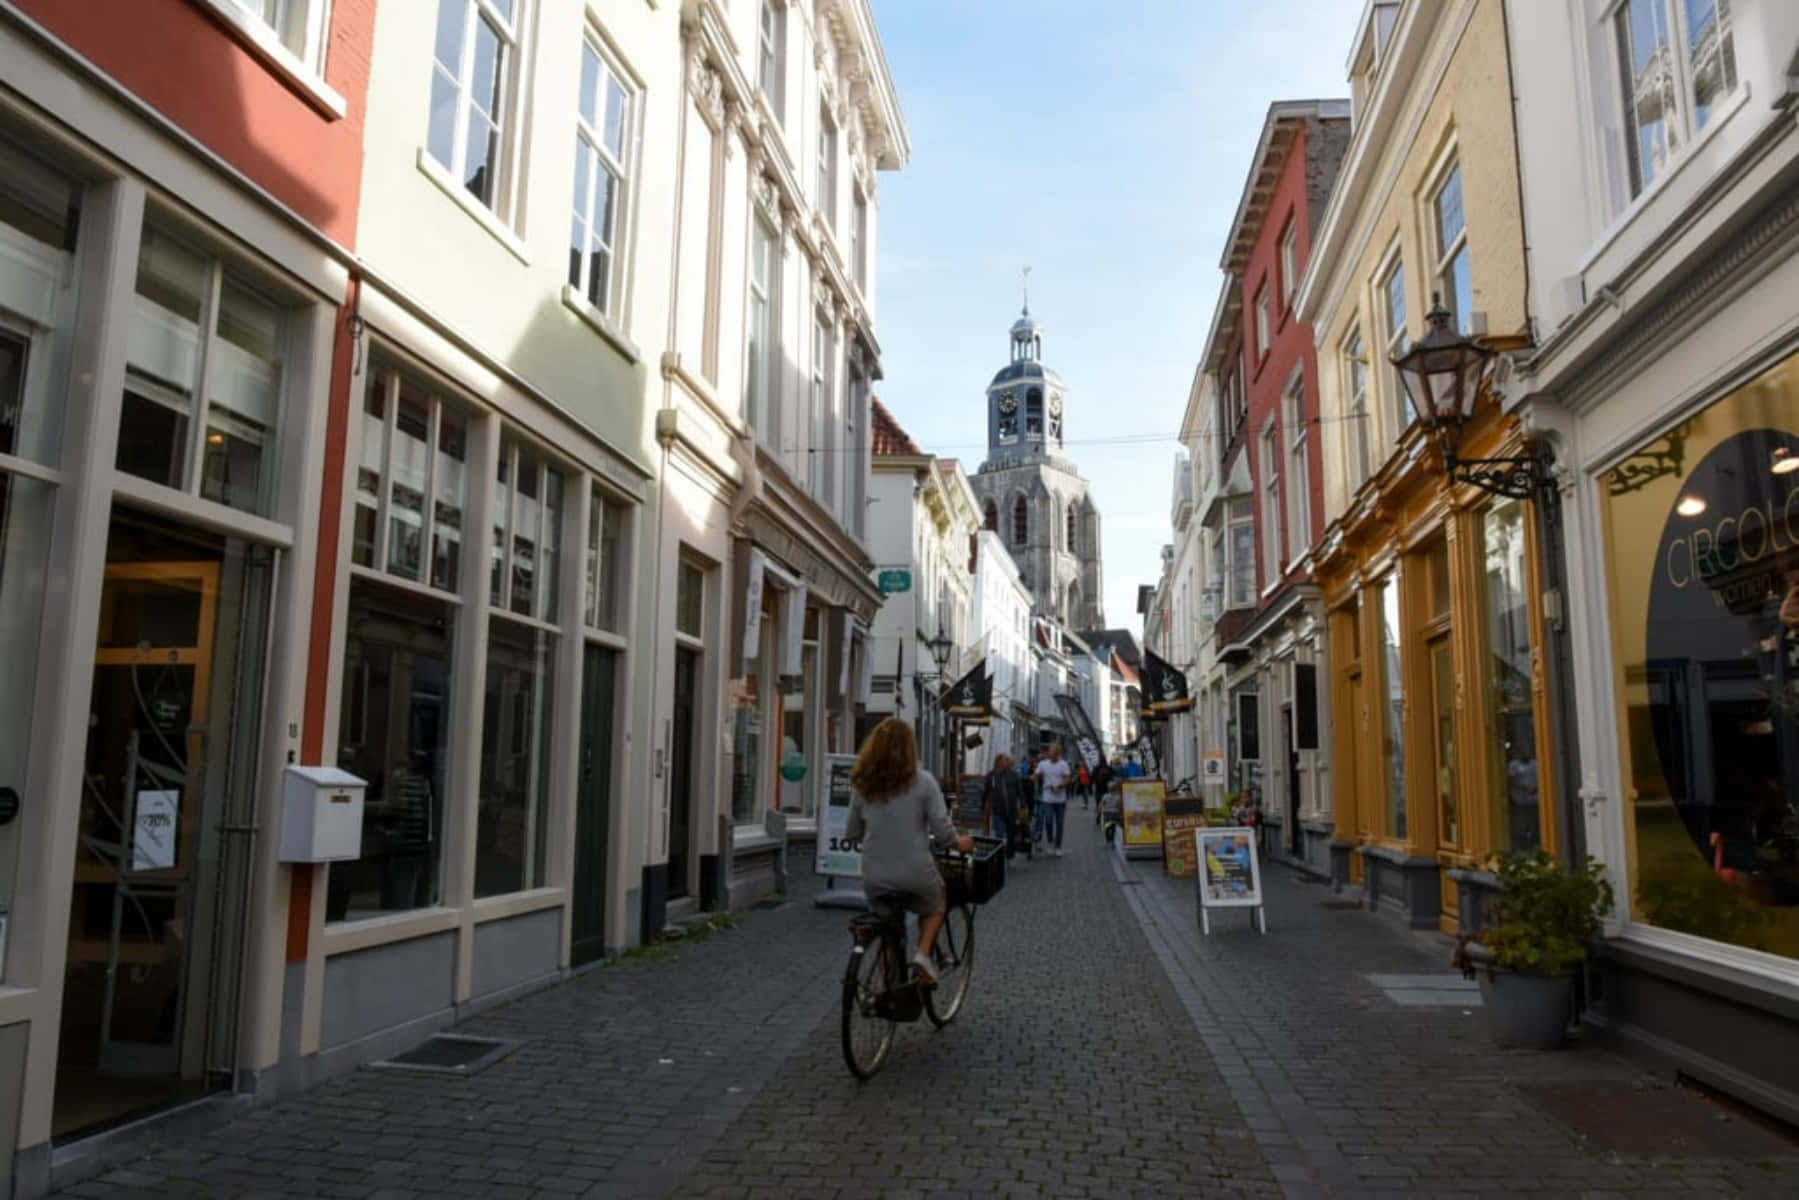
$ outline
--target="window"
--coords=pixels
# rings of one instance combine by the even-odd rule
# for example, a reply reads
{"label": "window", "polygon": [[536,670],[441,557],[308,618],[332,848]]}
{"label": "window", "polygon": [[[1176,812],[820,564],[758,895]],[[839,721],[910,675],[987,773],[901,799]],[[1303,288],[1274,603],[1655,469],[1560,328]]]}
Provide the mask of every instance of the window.
{"label": "window", "polygon": [[1039,389],[1033,388],[1028,391],[1026,398],[1026,431],[1028,435],[1041,436],[1043,431],[1043,392]]}
{"label": "window", "polygon": [[514,55],[517,43],[516,10],[524,0],[439,0],[426,151],[482,205],[504,216],[500,184]]}
{"label": "window", "polygon": [[1707,124],[1714,106],[1737,89],[1737,79],[1729,0],[1626,0],[1614,17],[1621,75],[1631,196],[1639,194],[1662,175],[1669,161]]}
{"label": "window", "polygon": [[1311,547],[1311,537],[1309,505],[1310,495],[1310,477],[1308,465],[1308,444],[1309,424],[1306,417],[1304,376],[1295,376],[1284,397],[1282,418],[1288,459],[1287,475],[1289,552],[1296,561]]}
{"label": "window", "polygon": [[1255,527],[1252,509],[1247,499],[1233,501],[1228,530],[1228,543],[1229,607],[1234,609],[1253,607],[1256,593],[1255,549]]}
{"label": "window", "polygon": [[837,142],[837,127],[828,108],[821,105],[820,117],[817,207],[833,230],[837,229],[837,163],[838,159]]}
{"label": "window", "polygon": [[1260,440],[1260,466],[1263,479],[1263,502],[1261,514],[1264,585],[1270,587],[1279,579],[1283,560],[1282,551],[1280,465],[1278,442],[1278,428],[1271,420],[1263,429]]}
{"label": "window", "polygon": [[323,75],[325,35],[328,13],[327,0],[210,0],[214,7],[228,11],[227,16],[241,14],[264,28],[276,44],[316,75]]}
{"label": "window", "polygon": [[1407,835],[1407,816],[1405,782],[1405,744],[1402,661],[1400,640],[1401,622],[1400,577],[1396,573],[1377,589],[1380,595],[1381,649],[1381,679],[1384,690],[1383,731],[1387,784],[1387,832],[1395,838],[1404,839]]}
{"label": "window", "polygon": [[811,480],[813,495],[828,507],[833,505],[835,493],[835,447],[830,438],[834,428],[835,336],[831,323],[820,320],[814,330],[812,376],[812,416],[810,432]]}
{"label": "window", "polygon": [[475,895],[488,896],[543,886],[546,877],[547,803],[551,778],[550,752],[555,684],[563,477],[531,449],[508,437],[501,442],[493,513],[494,542],[491,566],[486,683],[483,711],[475,884]]}
{"label": "window", "polygon": [[1078,517],[1076,505],[1071,501],[1066,512],[1066,547],[1069,552],[1079,555],[1078,527]]}
{"label": "window", "polygon": [[[115,465],[119,470],[248,512],[268,512],[271,452],[284,375],[286,329],[283,309],[217,263],[149,224],[140,242],[127,345],[127,375]],[[203,373],[206,393],[204,424],[196,424]]]}
{"label": "window", "polygon": [[785,5],[776,3],[772,0],[761,0],[759,17],[757,85],[778,120],[783,120],[782,103],[784,92],[785,54]]}
{"label": "window", "polygon": [[745,413],[749,426],[761,440],[772,443],[775,435],[771,386],[776,360],[774,315],[777,260],[777,234],[759,217],[751,222],[751,259],[747,349]]}
{"label": "window", "polygon": [[627,514],[625,507],[596,488],[592,492],[587,535],[583,595],[583,624],[589,628],[618,633],[623,632],[628,571]]}
{"label": "window", "polygon": [[1269,300],[1266,282],[1257,291],[1255,303],[1255,331],[1256,335],[1255,354],[1258,362],[1265,358],[1269,349],[1271,322],[1270,323]]}
{"label": "window", "polygon": [[1472,332],[1471,319],[1473,308],[1469,253],[1459,163],[1451,165],[1432,202],[1437,257],[1435,283],[1442,301],[1451,312],[1456,328],[1466,336]]}
{"label": "window", "polygon": [[1023,546],[1027,544],[1029,527],[1028,520],[1028,508],[1026,500],[1021,496],[1015,499],[1013,510],[1013,543],[1018,546]]}
{"label": "window", "polygon": [[451,593],[459,591],[466,482],[469,417],[412,380],[387,367],[371,372],[362,412],[351,555],[353,564]]}
{"label": "window", "polygon": [[705,582],[705,571],[703,567],[687,559],[683,559],[678,563],[675,614],[675,626],[678,633],[698,640],[703,637],[703,621]]}
{"label": "window", "polygon": [[1539,778],[1532,690],[1533,667],[1525,503],[1513,499],[1495,503],[1482,515],[1480,544],[1487,655],[1486,704],[1492,741],[1487,758],[1494,798],[1493,845],[1528,852],[1541,845]]}
{"label": "window", "polygon": [[984,528],[993,532],[998,532],[998,521],[997,508],[993,500],[989,499],[984,502]]}
{"label": "window", "polygon": [[1283,312],[1290,310],[1298,279],[1297,239],[1295,223],[1290,219],[1279,241],[1279,276],[1281,308]]}
{"label": "window", "polygon": [[328,914],[332,920],[351,920],[434,905],[442,901],[445,801],[448,792],[450,716],[456,605],[445,599],[382,584],[368,576],[352,575],[347,613],[337,761],[340,766],[367,780],[363,818],[362,854],[358,860],[334,863],[330,869]]}
{"label": "window", "polygon": [[865,294],[869,288],[868,269],[869,246],[868,241],[868,203],[858,187],[853,194],[853,204],[850,252],[850,267],[857,285]]}
{"label": "window", "polygon": [[620,314],[618,282],[623,273],[618,254],[620,234],[625,230],[629,180],[628,160],[632,99],[620,76],[590,38],[582,47],[581,79],[577,110],[577,131],[572,224],[568,282],[598,311],[616,319]]}
{"label": "window", "polygon": [[1346,461],[1349,469],[1349,483],[1352,491],[1368,478],[1371,467],[1366,354],[1360,330],[1355,328],[1344,342],[1343,363],[1347,401],[1345,412]]}
{"label": "window", "polygon": [[[1389,362],[1409,349],[1406,321],[1405,281],[1403,263],[1396,253],[1381,285],[1386,321],[1385,352]],[[1389,379],[1395,395],[1394,411],[1396,418],[1395,440],[1410,426],[1415,417],[1410,398],[1397,367],[1389,365]]]}

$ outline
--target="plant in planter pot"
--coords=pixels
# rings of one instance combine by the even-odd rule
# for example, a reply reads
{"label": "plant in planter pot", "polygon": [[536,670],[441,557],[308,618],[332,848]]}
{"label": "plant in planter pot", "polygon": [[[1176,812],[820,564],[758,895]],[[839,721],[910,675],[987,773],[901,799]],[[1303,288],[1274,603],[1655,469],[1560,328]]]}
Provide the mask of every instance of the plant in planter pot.
{"label": "plant in planter pot", "polygon": [[1506,853],[1496,865],[1501,888],[1485,929],[1458,937],[1453,963],[1469,978],[1478,978],[1489,1029],[1501,1045],[1547,1049],[1562,1043],[1568,1020],[1575,969],[1586,959],[1588,942],[1599,930],[1615,899],[1601,865],[1589,857],[1579,871],[1566,871],[1550,853],[1539,851],[1533,854]]}

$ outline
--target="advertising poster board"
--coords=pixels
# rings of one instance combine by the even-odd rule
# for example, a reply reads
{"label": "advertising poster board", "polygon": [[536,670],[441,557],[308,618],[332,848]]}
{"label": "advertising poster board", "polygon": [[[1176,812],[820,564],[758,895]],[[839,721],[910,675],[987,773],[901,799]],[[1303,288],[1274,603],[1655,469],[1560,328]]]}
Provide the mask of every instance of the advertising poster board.
{"label": "advertising poster board", "polygon": [[1248,907],[1256,909],[1258,927],[1265,933],[1255,831],[1247,827],[1200,828],[1196,833],[1199,874],[1198,889],[1202,929],[1209,935],[1208,910],[1215,908]]}
{"label": "advertising poster board", "polygon": [[955,824],[984,830],[983,800],[986,783],[986,775],[961,775],[955,809],[952,815]]}
{"label": "advertising poster board", "polygon": [[847,836],[852,790],[850,773],[855,761],[855,755],[831,754],[825,756],[826,782],[826,802],[820,819],[817,846],[816,869],[819,874],[829,877],[855,879],[860,877],[861,852],[859,840],[852,842]]}
{"label": "advertising poster board", "polygon": [[1165,796],[1165,783],[1159,779],[1130,779],[1122,783],[1123,850],[1127,858],[1160,856],[1162,850],[1162,831]]}
{"label": "advertising poster board", "polygon": [[1163,859],[1165,872],[1169,877],[1184,878],[1194,877],[1197,870],[1194,831],[1204,825],[1204,802],[1197,797],[1184,795],[1170,795],[1164,799],[1163,833]]}
{"label": "advertising poster board", "polygon": [[1221,750],[1206,750],[1202,757],[1202,782],[1209,785],[1223,785],[1225,781],[1225,756]]}

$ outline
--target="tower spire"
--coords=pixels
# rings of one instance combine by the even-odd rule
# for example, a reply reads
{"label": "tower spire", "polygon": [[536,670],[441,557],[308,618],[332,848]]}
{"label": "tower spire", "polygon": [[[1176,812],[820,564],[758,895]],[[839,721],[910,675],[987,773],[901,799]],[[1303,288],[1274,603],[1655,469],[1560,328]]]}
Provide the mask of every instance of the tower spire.
{"label": "tower spire", "polygon": [[1028,295],[1028,277],[1032,269],[1028,264],[1022,268],[1021,275],[1022,275],[1023,315],[1029,316]]}

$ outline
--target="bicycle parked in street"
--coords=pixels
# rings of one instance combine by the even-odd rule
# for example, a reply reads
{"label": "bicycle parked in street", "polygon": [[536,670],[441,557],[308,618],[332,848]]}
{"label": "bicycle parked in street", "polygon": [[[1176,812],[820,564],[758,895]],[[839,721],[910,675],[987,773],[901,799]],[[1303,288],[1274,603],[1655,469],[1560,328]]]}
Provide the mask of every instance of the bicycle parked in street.
{"label": "bicycle parked in street", "polygon": [[842,982],[841,1040],[846,1065],[856,1078],[866,1081],[881,1069],[890,1054],[898,1023],[916,1022],[923,1014],[939,1029],[957,1017],[968,994],[975,958],[975,916],[977,907],[997,893],[1004,883],[1004,841],[977,835],[974,850],[966,855],[951,849],[934,851],[944,878],[948,903],[944,923],[930,954],[936,985],[925,985],[911,969],[905,910],[870,896],[871,911],[857,915],[850,923],[853,944]]}

